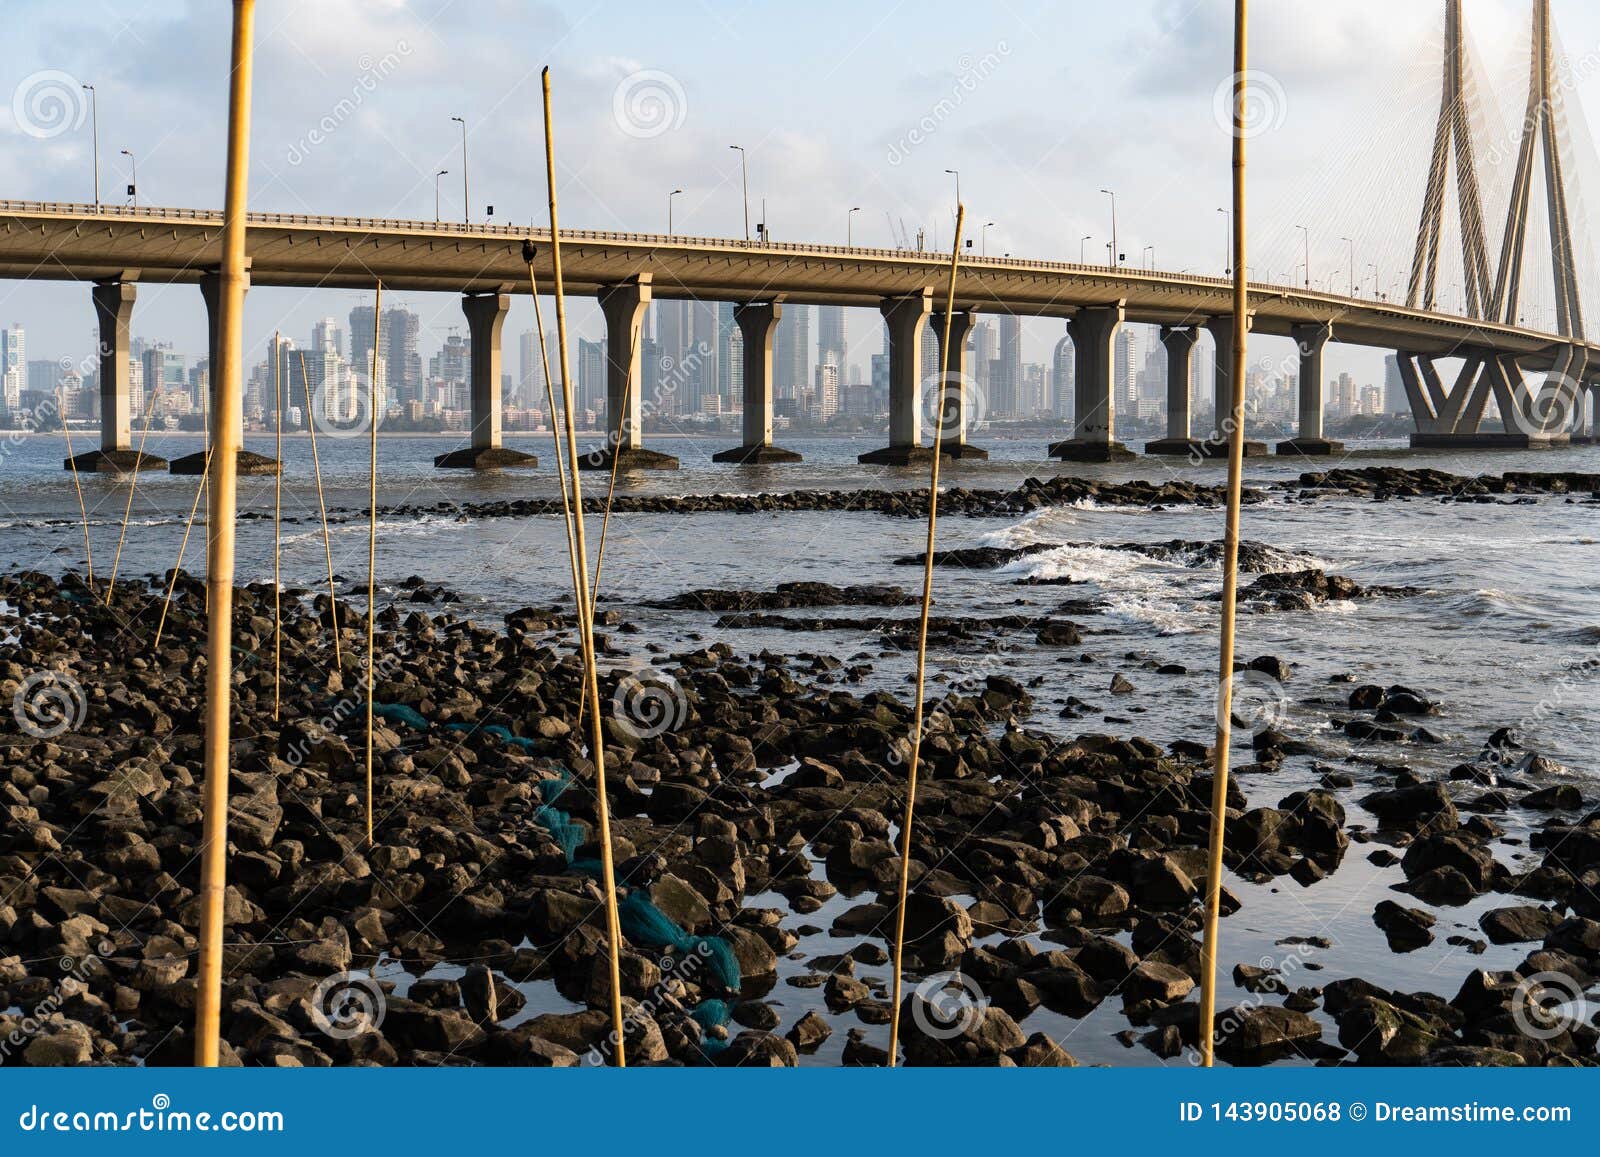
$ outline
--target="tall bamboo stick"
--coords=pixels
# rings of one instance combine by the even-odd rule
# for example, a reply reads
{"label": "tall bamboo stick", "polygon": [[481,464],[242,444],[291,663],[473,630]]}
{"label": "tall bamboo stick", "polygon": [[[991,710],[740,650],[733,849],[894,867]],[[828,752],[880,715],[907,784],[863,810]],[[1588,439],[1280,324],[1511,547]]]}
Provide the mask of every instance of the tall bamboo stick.
{"label": "tall bamboo stick", "polygon": [[275,475],[273,571],[274,593],[274,643],[273,720],[279,720],[281,707],[281,659],[282,637],[281,582],[281,534],[283,455],[283,403],[281,377],[281,345],[279,333],[275,331],[273,343],[274,383],[274,402],[276,417],[276,443],[275,450],[278,467]]}
{"label": "tall bamboo stick", "polygon": [[232,657],[232,627],[237,458],[235,447],[242,443],[242,319],[246,280],[246,209],[255,0],[234,0],[230,82],[226,185],[217,345],[218,365],[213,367],[216,412],[211,435],[214,452],[210,462],[207,583],[214,596],[210,601],[208,645],[198,984],[196,998],[195,1064],[214,1068],[219,1058],[223,915],[225,892]]}
{"label": "tall bamboo stick", "polygon": [[381,309],[382,281],[377,282],[375,294],[373,346],[369,384],[369,521],[367,604],[365,770],[367,844],[373,844],[373,721],[375,660],[375,572],[377,519],[376,490],[378,407],[377,374],[378,353],[381,334]]}
{"label": "tall bamboo stick", "polygon": [[965,206],[958,202],[945,308],[938,385],[940,409],[934,432],[922,599],[920,608],[913,719],[905,805],[901,829],[901,861],[896,912],[895,951],[888,1066],[896,1066],[902,997],[906,905],[908,900],[914,811],[924,719],[924,696],[928,631],[932,594],[939,474],[942,452],[943,412],[950,353],[951,326]]}
{"label": "tall bamboo stick", "polygon": [[1235,0],[1232,150],[1233,188],[1233,358],[1229,381],[1231,403],[1219,669],[1219,688],[1202,958],[1202,989],[1198,1032],[1202,1063],[1209,1068],[1215,1061],[1214,1029],[1220,902],[1231,735],[1231,713],[1244,432],[1246,351],[1249,325],[1246,272],[1245,103],[1247,92],[1247,0]]}
{"label": "tall bamboo stick", "polygon": [[592,614],[588,592],[586,547],[572,391],[567,387],[570,382],[567,330],[558,222],[550,74],[547,66],[542,75],[554,290],[566,426],[568,465],[572,488],[574,519],[573,551],[577,568],[575,595],[577,601],[590,715],[591,757],[595,766],[597,809],[603,892],[605,896],[610,982],[610,998],[618,1068],[626,1065],[625,1040],[620,981],[620,932],[605,772],[604,736],[600,716],[598,679],[595,665]]}
{"label": "tall bamboo stick", "polygon": [[86,507],[80,478],[73,449],[69,420],[64,407],[60,407],[62,414],[62,426],[66,442],[67,461],[72,473],[73,483],[78,503],[86,554],[87,584],[91,597],[94,597],[94,579],[92,549]]}
{"label": "tall bamboo stick", "polygon": [[303,389],[306,405],[306,420],[313,460],[314,472],[321,522],[330,600],[330,612],[335,654],[335,670],[342,669],[340,633],[337,611],[337,597],[331,553],[331,541],[315,429],[314,407],[312,403],[304,357],[300,361]]}
{"label": "tall bamboo stick", "polygon": [[138,477],[153,413],[163,390],[157,384],[148,391],[149,396],[138,447],[130,476],[129,490],[109,579],[105,605],[110,606],[113,598],[116,578],[120,565],[120,560],[130,519]]}

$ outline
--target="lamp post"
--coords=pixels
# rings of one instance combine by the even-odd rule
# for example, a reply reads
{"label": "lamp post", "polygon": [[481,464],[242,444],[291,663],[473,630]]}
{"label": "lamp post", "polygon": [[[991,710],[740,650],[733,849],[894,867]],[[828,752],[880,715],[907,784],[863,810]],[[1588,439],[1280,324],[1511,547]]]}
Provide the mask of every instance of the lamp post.
{"label": "lamp post", "polygon": [[1110,246],[1112,259],[1110,264],[1113,269],[1117,267],[1119,260],[1119,253],[1117,235],[1116,199],[1114,191],[1107,189],[1099,190],[1110,198],[1111,210],[1111,227],[1112,235]]}
{"label": "lamp post", "polygon": [[125,155],[130,159],[131,175],[130,185],[132,192],[133,208],[138,209],[138,188],[136,158],[132,152],[125,148],[120,150],[121,155]]}
{"label": "lamp post", "polygon": [[847,213],[847,247],[853,247],[853,215],[861,210],[861,206],[850,207]]}
{"label": "lamp post", "polygon": [[440,221],[440,183],[439,178],[448,174],[448,170],[438,170],[435,175],[435,221],[437,225]]}
{"label": "lamp post", "polygon": [[1155,250],[1155,245],[1148,245],[1144,247],[1143,254],[1150,254],[1150,260],[1149,268],[1151,272],[1155,272],[1155,260],[1154,256]]}
{"label": "lamp post", "polygon": [[744,219],[744,234],[746,242],[750,240],[749,217],[749,205],[747,155],[744,147],[736,144],[729,147],[741,153],[741,165]]}
{"label": "lamp post", "polygon": [[1356,267],[1354,242],[1350,237],[1345,237],[1341,239],[1348,244],[1350,264],[1349,269],[1349,296],[1355,298],[1355,271]]}
{"label": "lamp post", "polygon": [[994,226],[995,222],[990,221],[985,223],[981,228],[980,233],[980,239],[981,255],[986,257],[986,232],[988,228]]}
{"label": "lamp post", "polygon": [[463,211],[464,223],[470,224],[470,198],[468,180],[469,174],[467,148],[467,127],[465,119],[460,116],[451,116],[451,120],[461,125],[463,168]]}
{"label": "lamp post", "polygon": [[97,93],[93,84],[84,84],[80,86],[90,94],[91,100],[93,169],[94,204],[97,214],[100,208],[100,176],[98,134]]}
{"label": "lamp post", "polygon": [[955,179],[955,190],[956,202],[959,207],[961,202],[960,185],[960,175],[958,170],[952,169],[946,169],[945,173],[949,175],[953,175]]}
{"label": "lamp post", "polygon": [[1305,273],[1304,287],[1308,292],[1311,287],[1311,274],[1309,256],[1309,229],[1302,224],[1295,227],[1303,233],[1304,243],[1304,251]]}
{"label": "lamp post", "polygon": [[673,218],[673,197],[684,193],[680,187],[669,192],[668,199],[668,237],[674,235]]}
{"label": "lamp post", "polygon": [[1086,264],[1085,247],[1088,240],[1092,239],[1092,235],[1084,235],[1080,240],[1080,259],[1079,264],[1082,265]]}
{"label": "lamp post", "polygon": [[1217,211],[1225,217],[1225,248],[1224,277],[1232,277],[1231,259],[1232,245],[1232,233],[1231,210],[1219,207]]}

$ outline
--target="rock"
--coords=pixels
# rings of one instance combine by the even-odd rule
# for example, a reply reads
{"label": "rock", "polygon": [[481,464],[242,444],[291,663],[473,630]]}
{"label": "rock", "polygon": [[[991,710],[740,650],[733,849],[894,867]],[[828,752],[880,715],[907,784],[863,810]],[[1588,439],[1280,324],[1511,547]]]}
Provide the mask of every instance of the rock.
{"label": "rock", "polygon": [[1133,891],[1143,905],[1159,908],[1176,908],[1186,906],[1197,893],[1197,886],[1170,855],[1162,855],[1140,862],[1135,869],[1132,884]]}
{"label": "rock", "polygon": [[53,1017],[22,1051],[22,1060],[30,1067],[75,1067],[89,1064],[94,1058],[94,1044],[92,1032],[86,1025],[59,1017]]}
{"label": "rock", "polygon": [[903,1002],[901,1010],[901,1037],[907,1065],[961,1065],[993,1060],[1026,1045],[1026,1038],[1014,1020],[1000,1008],[967,997],[935,1004],[914,990]]}
{"label": "rock", "polygon": [[1041,1032],[1036,1032],[1030,1036],[1023,1046],[1010,1052],[1008,1056],[1019,1067],[1076,1067],[1076,1060],[1047,1035]]}
{"label": "rock", "polygon": [[789,1040],[764,1031],[746,1031],[738,1034],[728,1046],[713,1057],[713,1064],[719,1067],[795,1067],[798,1063],[796,1046]]}
{"label": "rock", "polygon": [[799,1053],[812,1053],[827,1040],[832,1031],[826,1020],[813,1010],[808,1012],[795,1023],[785,1035]]}
{"label": "rock", "polygon": [[1171,965],[1148,960],[1140,963],[1123,981],[1121,988],[1131,999],[1154,1000],[1166,1003],[1183,999],[1195,986],[1194,980],[1186,973]]}
{"label": "rock", "polygon": [[1405,908],[1390,900],[1379,901],[1374,913],[1373,920],[1385,934],[1391,949],[1397,952],[1409,952],[1425,946],[1434,940],[1431,930],[1437,919],[1424,910]]}
{"label": "rock", "polygon": [[1486,912],[1480,917],[1479,924],[1492,943],[1497,944],[1543,941],[1561,924],[1563,917],[1557,912],[1543,907],[1527,905],[1496,909]]}
{"label": "rock", "polygon": [[1242,1005],[1219,1016],[1217,1022],[1217,1045],[1219,1052],[1248,1056],[1273,1053],[1320,1040],[1322,1033],[1321,1026],[1308,1015],[1281,1006],[1269,1005],[1250,1006]]}
{"label": "rock", "polygon": [[1360,802],[1385,825],[1413,829],[1430,823],[1437,827],[1454,828],[1458,822],[1458,814],[1443,783],[1431,782],[1371,793]]}

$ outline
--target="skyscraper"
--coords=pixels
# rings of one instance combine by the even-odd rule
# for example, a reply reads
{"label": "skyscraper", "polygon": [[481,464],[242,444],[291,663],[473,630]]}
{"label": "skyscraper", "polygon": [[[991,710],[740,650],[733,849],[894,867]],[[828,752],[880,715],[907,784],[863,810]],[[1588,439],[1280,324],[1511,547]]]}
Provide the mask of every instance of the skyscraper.
{"label": "skyscraper", "polygon": [[24,328],[18,323],[14,323],[10,328],[0,329],[0,394],[7,410],[14,410],[19,406],[21,393],[25,383],[26,344]]}
{"label": "skyscraper", "polygon": [[1138,331],[1133,327],[1125,325],[1118,330],[1114,344],[1114,396],[1119,409],[1128,414],[1136,414],[1138,401],[1138,376],[1140,365]]}
{"label": "skyscraper", "polygon": [[839,368],[842,378],[847,362],[848,349],[846,316],[843,306],[819,306],[817,310],[817,360],[819,365],[827,363],[832,354],[832,364]]}
{"label": "skyscraper", "polygon": [[717,391],[722,400],[724,409],[743,409],[743,337],[734,315],[735,304],[729,302],[719,303],[719,326]]}
{"label": "skyscraper", "polygon": [[1019,393],[1021,374],[1021,349],[1020,318],[1010,313],[1002,313],[998,322],[998,350],[990,368],[989,399],[989,412],[994,415],[1015,415],[1020,412]]}
{"label": "skyscraper", "polygon": [[538,331],[530,329],[519,334],[519,369],[514,396],[516,403],[525,407],[544,407],[547,403],[542,359],[539,350]]}
{"label": "skyscraper", "polygon": [[808,370],[811,341],[810,334],[811,306],[786,306],[774,333],[773,370],[773,386],[775,398],[794,399],[811,384]]}
{"label": "skyscraper", "polygon": [[1063,421],[1071,421],[1075,414],[1075,349],[1070,336],[1063,335],[1058,341],[1053,352],[1051,382],[1054,398],[1054,414]]}
{"label": "skyscraper", "polygon": [[[422,391],[422,363],[416,348],[421,322],[417,314],[403,307],[384,309],[380,337],[389,401],[405,402],[420,399]],[[371,373],[374,313],[371,305],[353,307],[349,316],[349,361],[354,372],[363,377]]]}
{"label": "skyscraper", "polygon": [[1400,369],[1398,355],[1390,354],[1385,357],[1385,383],[1383,397],[1383,409],[1386,414],[1405,413],[1409,406]]}
{"label": "skyscraper", "polygon": [[688,401],[683,384],[685,365],[693,339],[693,323],[689,300],[658,301],[653,304],[656,344],[661,388],[665,395],[659,403],[662,409],[672,412],[684,412]]}
{"label": "skyscraper", "polygon": [[[578,388],[574,399],[577,410],[590,410],[599,415],[603,414],[606,383],[606,358],[605,341],[579,340]],[[581,425],[583,419],[580,413],[578,420]],[[661,355],[663,364],[665,364],[665,355]]]}

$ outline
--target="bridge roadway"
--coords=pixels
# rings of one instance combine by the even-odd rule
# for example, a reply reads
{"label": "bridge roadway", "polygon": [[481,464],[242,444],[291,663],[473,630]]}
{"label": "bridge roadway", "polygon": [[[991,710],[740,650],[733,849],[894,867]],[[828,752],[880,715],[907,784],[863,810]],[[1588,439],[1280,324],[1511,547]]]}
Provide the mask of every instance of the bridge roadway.
{"label": "bridge roadway", "polygon": [[[747,462],[793,460],[772,442],[771,341],[784,303],[879,307],[887,323],[890,364],[890,445],[862,458],[896,465],[925,460],[921,424],[924,408],[946,424],[945,439],[956,455],[982,455],[965,441],[965,365],[926,408],[919,394],[938,368],[921,366],[921,326],[942,304],[950,255],[930,252],[564,229],[561,250],[567,292],[597,296],[607,322],[607,429],[616,429],[619,405],[629,409],[619,447],[628,467],[676,464],[642,447],[642,375],[634,337],[651,298],[732,301],[745,344],[744,439],[721,460]],[[1191,435],[1187,368],[1200,327],[1212,329],[1219,352],[1214,413],[1229,412],[1231,282],[1225,278],[1014,258],[963,256],[957,275],[954,349],[964,352],[966,334],[976,312],[1066,318],[1075,358],[1076,404],[1072,436],[1050,447],[1057,457],[1098,461],[1130,453],[1116,441],[1112,343],[1123,322],[1160,324],[1169,359],[1169,435],[1146,448],[1155,453],[1216,453],[1227,437],[1220,430]],[[500,439],[500,333],[511,294],[529,291],[523,243],[532,241],[541,291],[552,287],[548,228],[252,212],[247,243],[252,285],[371,289],[460,292],[473,344],[471,448],[439,459],[440,466],[518,465]],[[1600,346],[1519,327],[1289,286],[1251,283],[1251,332],[1293,337],[1299,342],[1300,427],[1281,452],[1326,453],[1336,447],[1322,438],[1322,353],[1327,340],[1396,350],[1424,444],[1474,439],[1454,431],[1493,394],[1503,410],[1539,410],[1522,382],[1523,371],[1548,372],[1582,396],[1600,370]],[[101,329],[101,450],[80,457],[80,468],[122,469],[131,461],[127,329],[139,282],[199,284],[214,324],[214,283],[221,256],[222,214],[205,210],[0,201],[0,278],[91,281]],[[1518,444],[1565,439],[1575,419],[1567,410],[1503,437]],[[1465,356],[1468,365],[1454,391],[1441,384],[1433,360]],[[602,447],[586,464],[609,467],[609,450]]]}

